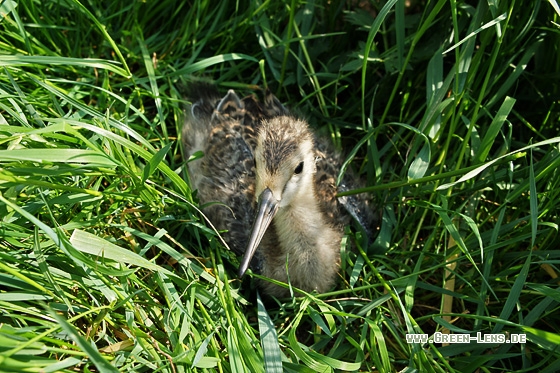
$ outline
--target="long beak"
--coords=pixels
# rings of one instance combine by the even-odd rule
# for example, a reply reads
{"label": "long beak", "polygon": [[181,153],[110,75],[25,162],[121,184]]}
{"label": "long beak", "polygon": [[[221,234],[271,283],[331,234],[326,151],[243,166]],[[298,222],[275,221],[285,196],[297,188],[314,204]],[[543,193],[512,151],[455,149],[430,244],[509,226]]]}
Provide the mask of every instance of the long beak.
{"label": "long beak", "polygon": [[239,277],[242,277],[248,268],[252,258],[265,233],[278,209],[278,200],[273,195],[272,191],[267,187],[260,195],[258,201],[258,208],[253,225],[249,242],[239,268]]}

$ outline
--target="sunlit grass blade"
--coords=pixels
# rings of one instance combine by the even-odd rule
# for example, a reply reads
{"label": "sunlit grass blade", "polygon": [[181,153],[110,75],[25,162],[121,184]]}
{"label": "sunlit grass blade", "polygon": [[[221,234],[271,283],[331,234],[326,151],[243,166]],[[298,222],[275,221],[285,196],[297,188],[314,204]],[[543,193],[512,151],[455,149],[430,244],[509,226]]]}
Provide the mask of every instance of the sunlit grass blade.
{"label": "sunlit grass blade", "polygon": [[470,33],[460,41],[457,43],[453,45],[443,52],[443,54],[445,54],[451,51],[459,46],[482,31],[493,26],[502,21],[506,19],[506,14],[502,14],[493,20],[484,24],[484,25]]}
{"label": "sunlit grass blade", "polygon": [[264,356],[265,371],[268,373],[283,372],[282,365],[281,352],[275,327],[270,318],[258,293],[257,294],[257,299],[259,323],[259,330]]}
{"label": "sunlit grass blade", "polygon": [[75,248],[79,251],[93,255],[98,260],[108,259],[127,265],[132,265],[149,269],[155,272],[161,272],[169,276],[173,276],[173,273],[149,261],[135,253],[124,249],[90,233],[76,229],[72,234],[70,241]]}
{"label": "sunlit grass blade", "polygon": [[203,70],[214,65],[229,61],[242,60],[247,60],[258,64],[258,60],[248,55],[239,53],[228,53],[230,54],[219,55],[211,57],[205,59],[189,65],[176,71],[171,73],[170,76],[179,76],[192,74],[199,71]]}
{"label": "sunlit grass blade", "polygon": [[43,65],[49,66],[53,65],[72,66],[90,68],[105,69],[125,77],[129,76],[129,72],[121,68],[113,61],[98,59],[91,59],[50,56],[36,56],[14,55],[2,55],[0,58],[0,66],[19,66],[28,65],[32,66]]}
{"label": "sunlit grass blade", "polygon": [[512,109],[515,103],[515,99],[511,98],[507,96],[483,138],[478,152],[474,157],[483,163],[486,159],[496,138],[499,132]]}
{"label": "sunlit grass blade", "polygon": [[522,148],[511,152],[507,154],[493,159],[493,160],[486,163],[481,166],[477,167],[473,170],[468,172],[456,181],[451,183],[445,184],[438,187],[438,190],[443,190],[448,188],[452,186],[470,179],[478,175],[491,166],[496,163],[500,160],[511,156],[520,153],[522,153],[530,149],[536,148],[541,146],[548,145],[560,142],[560,138],[553,138],[530,145],[526,146]]}
{"label": "sunlit grass blade", "polygon": [[92,150],[70,149],[13,149],[9,150],[0,150],[0,161],[6,162],[9,161],[27,161],[41,163],[49,162],[56,163],[81,163],[102,166],[116,166],[115,162],[103,153]]}

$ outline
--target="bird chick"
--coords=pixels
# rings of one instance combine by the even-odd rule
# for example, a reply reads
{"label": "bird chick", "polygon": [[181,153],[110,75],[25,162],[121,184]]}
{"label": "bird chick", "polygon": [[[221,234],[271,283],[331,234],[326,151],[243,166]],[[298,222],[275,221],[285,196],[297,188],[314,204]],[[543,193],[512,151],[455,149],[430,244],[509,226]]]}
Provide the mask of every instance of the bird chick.
{"label": "bird chick", "polygon": [[[340,263],[340,248],[344,225],[348,224],[354,215],[362,225],[371,225],[374,219],[364,197],[354,196],[341,200],[336,198],[337,188],[335,181],[343,160],[311,132],[306,122],[291,115],[275,96],[267,92],[263,103],[251,96],[240,99],[232,89],[221,99],[215,85],[200,83],[191,88],[190,98],[193,103],[183,129],[183,142],[186,159],[200,150],[205,156],[188,163],[189,176],[192,188],[197,190],[199,200],[206,215],[219,230],[228,230],[224,237],[229,246],[243,256],[238,275],[243,276],[249,266],[267,277],[287,283],[305,291],[325,292],[334,285]],[[290,290],[267,281],[260,281],[259,285],[267,294],[280,297],[289,295]],[[355,187],[353,180],[347,177],[343,182],[345,188]]]}

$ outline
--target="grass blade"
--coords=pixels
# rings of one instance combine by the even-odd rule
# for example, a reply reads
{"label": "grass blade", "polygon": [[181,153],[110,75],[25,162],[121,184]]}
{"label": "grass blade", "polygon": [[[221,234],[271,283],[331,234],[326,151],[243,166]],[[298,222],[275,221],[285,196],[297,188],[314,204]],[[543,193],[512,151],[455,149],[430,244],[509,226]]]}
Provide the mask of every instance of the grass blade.
{"label": "grass blade", "polygon": [[265,369],[267,373],[283,372],[281,354],[280,346],[278,342],[278,337],[274,326],[258,293],[257,294],[257,300],[259,324],[259,330],[261,337],[261,344],[263,349]]}
{"label": "grass blade", "polygon": [[52,310],[49,309],[49,313],[58,323],[64,332],[69,335],[80,348],[82,350],[87,353],[90,360],[101,373],[116,373],[120,371],[110,364],[98,351],[96,347],[92,346],[92,342],[88,341],[83,337],[82,337],[78,331],[61,316]]}

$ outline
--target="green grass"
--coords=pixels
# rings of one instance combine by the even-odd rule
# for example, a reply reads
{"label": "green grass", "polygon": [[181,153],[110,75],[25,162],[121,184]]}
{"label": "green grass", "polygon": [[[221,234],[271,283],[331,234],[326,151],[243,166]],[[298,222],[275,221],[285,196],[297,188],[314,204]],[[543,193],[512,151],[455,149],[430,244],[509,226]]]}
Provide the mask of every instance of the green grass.
{"label": "green grass", "polygon": [[[0,6],[0,372],[100,371],[181,372],[193,371],[260,372],[399,371],[446,372],[556,371],[560,369],[559,215],[560,187],[560,10],[556,1],[465,2],[461,1],[280,2],[264,1],[60,1],[4,0]],[[246,94],[266,85],[349,157],[349,166],[362,173],[368,187],[348,193],[369,192],[381,212],[382,222],[375,244],[362,248],[359,233],[346,232],[339,284],[329,293],[282,300],[258,299],[249,279],[240,283],[235,276],[238,259],[228,251],[198,209],[196,195],[183,178],[185,170],[179,139],[183,117],[184,87],[193,76],[213,78],[225,92],[229,87]],[[447,332],[457,333],[491,333],[526,334],[527,343],[407,344],[405,334]]]}

